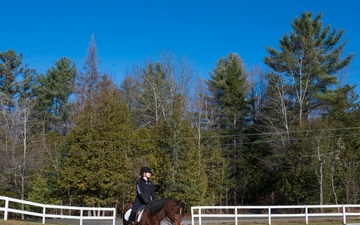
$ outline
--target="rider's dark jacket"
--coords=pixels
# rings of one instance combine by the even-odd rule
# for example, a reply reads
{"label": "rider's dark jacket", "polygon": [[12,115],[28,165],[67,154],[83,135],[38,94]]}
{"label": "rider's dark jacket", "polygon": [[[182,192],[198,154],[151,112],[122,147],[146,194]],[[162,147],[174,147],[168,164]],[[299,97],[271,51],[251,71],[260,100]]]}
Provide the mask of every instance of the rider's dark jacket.
{"label": "rider's dark jacket", "polygon": [[147,181],[142,178],[140,178],[136,183],[136,188],[137,196],[135,200],[135,202],[139,201],[142,205],[144,204],[148,204],[148,203],[156,200],[155,192],[153,184],[149,178]]}

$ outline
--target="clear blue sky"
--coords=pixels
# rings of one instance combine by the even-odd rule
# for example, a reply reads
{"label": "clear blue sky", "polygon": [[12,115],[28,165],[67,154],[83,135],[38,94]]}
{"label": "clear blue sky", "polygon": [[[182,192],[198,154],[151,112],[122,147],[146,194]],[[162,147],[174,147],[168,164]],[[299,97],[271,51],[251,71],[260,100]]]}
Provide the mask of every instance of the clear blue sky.
{"label": "clear blue sky", "polygon": [[109,74],[116,83],[121,83],[125,70],[150,58],[156,58],[161,51],[172,51],[177,57],[186,57],[193,66],[198,75],[208,79],[208,72],[212,70],[219,58],[224,57],[231,52],[238,53],[248,68],[258,66],[265,67],[262,60],[267,54],[265,49],[266,45],[278,48],[280,38],[291,31],[290,23],[295,17],[299,17],[305,11],[317,13],[322,12],[324,24],[329,24],[335,29],[346,29],[342,41],[349,39],[346,48],[347,53],[355,53],[355,57],[351,65],[347,82],[352,83],[358,83],[360,60],[358,54],[360,50],[360,0],[354,0],[203,0],[60,0],[56,1],[46,0],[8,0],[1,3],[1,16],[0,53],[12,48],[18,53],[23,53],[23,62],[43,73],[55,63],[61,57],[67,57],[76,62],[78,68],[82,68],[84,59],[92,34],[94,34],[100,60],[100,71]]}

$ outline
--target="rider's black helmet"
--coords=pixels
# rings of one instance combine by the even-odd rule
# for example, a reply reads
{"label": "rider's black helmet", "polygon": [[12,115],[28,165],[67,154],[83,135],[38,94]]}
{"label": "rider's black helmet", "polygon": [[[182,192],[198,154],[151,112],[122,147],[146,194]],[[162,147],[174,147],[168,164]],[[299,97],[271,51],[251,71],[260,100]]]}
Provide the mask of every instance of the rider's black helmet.
{"label": "rider's black helmet", "polygon": [[142,167],[140,170],[140,174],[142,177],[143,173],[149,172],[147,173],[152,173],[149,167]]}

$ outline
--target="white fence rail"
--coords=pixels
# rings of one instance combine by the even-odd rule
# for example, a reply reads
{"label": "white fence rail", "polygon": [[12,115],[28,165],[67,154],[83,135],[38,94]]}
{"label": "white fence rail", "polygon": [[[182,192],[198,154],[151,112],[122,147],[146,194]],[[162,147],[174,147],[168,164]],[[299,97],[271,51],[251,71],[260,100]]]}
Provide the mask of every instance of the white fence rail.
{"label": "white fence rail", "polygon": [[[45,224],[46,218],[61,219],[80,219],[80,225],[82,225],[84,220],[112,220],[114,225],[115,225],[116,215],[116,208],[83,207],[75,207],[69,206],[51,205],[43,204],[27,201],[6,197],[0,196],[0,212],[3,211],[4,213],[4,220],[8,219],[8,213],[14,213],[33,216],[42,218],[42,224]],[[42,212],[41,213],[27,210],[22,210],[18,209],[19,207],[15,208],[9,205],[16,203],[26,206],[31,206],[23,208],[31,208],[31,207],[39,209],[40,208]],[[55,211],[58,210],[68,210],[72,212],[77,215],[70,215],[56,214],[50,212]],[[96,214],[101,215],[103,216],[96,216],[88,215],[84,212],[90,212],[88,211],[96,212]]]}
{"label": "white fence rail", "polygon": [[[272,221],[276,218],[300,219],[304,219],[306,224],[309,224],[309,218],[325,219],[326,218],[337,218],[342,219],[344,225],[350,217],[354,218],[360,216],[360,205],[288,205],[284,206],[197,206],[191,207],[192,225],[199,224],[197,225],[202,225],[202,219],[209,219],[234,218],[235,225],[242,220],[248,220],[252,219],[256,220],[260,219],[264,220],[268,220],[268,224],[271,225]],[[196,217],[198,219],[196,224]]]}

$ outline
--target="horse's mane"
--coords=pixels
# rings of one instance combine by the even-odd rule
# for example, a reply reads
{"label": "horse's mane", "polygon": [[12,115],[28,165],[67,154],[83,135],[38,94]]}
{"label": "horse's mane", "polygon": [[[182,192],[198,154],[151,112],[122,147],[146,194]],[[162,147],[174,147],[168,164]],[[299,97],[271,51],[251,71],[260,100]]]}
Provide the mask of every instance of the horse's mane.
{"label": "horse's mane", "polygon": [[150,202],[147,206],[148,210],[149,208],[150,214],[152,214],[153,215],[157,213],[162,209],[163,209],[166,204],[171,200],[176,200],[173,198],[161,198],[163,199],[156,200],[152,202]]}

